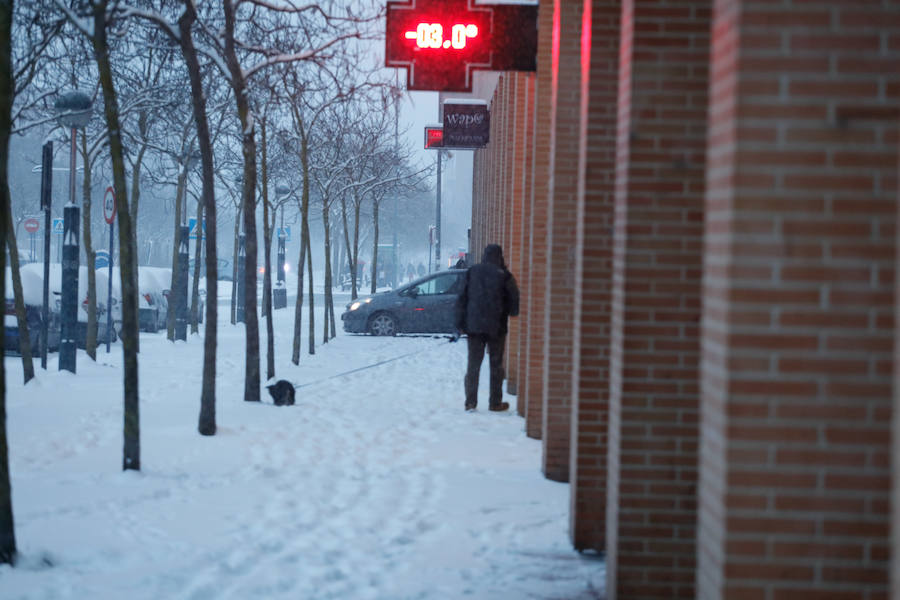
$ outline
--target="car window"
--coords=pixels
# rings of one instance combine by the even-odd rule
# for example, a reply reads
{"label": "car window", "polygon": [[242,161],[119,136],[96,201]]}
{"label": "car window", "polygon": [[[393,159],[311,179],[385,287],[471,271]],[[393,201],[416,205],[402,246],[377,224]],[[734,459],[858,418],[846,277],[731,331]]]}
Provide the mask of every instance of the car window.
{"label": "car window", "polygon": [[418,295],[434,295],[458,293],[458,282],[459,278],[457,274],[453,273],[439,275],[422,283],[417,286]]}

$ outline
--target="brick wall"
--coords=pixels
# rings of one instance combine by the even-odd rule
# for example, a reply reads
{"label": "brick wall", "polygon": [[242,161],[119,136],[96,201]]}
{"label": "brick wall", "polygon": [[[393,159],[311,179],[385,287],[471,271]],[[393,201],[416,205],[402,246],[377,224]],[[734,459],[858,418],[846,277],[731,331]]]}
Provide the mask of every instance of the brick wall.
{"label": "brick wall", "polygon": [[543,421],[543,368],[545,348],[544,341],[546,333],[544,325],[546,306],[545,292],[547,283],[547,232],[550,154],[550,126],[552,78],[551,58],[554,0],[541,0],[539,7],[535,144],[534,149],[534,198],[531,227],[531,270],[529,281],[528,341],[526,433],[531,438],[541,438]]}
{"label": "brick wall", "polygon": [[605,547],[606,469],[608,395],[609,391],[610,306],[616,127],[620,0],[586,1],[585,16],[590,34],[581,67],[588,74],[581,79],[587,90],[582,95],[582,117],[585,121],[580,158],[583,175],[579,192],[578,249],[576,270],[577,328],[578,369],[574,369],[572,426],[570,534],[575,548],[603,551]]}
{"label": "brick wall", "polygon": [[623,1],[617,167],[616,180],[613,347],[614,373],[610,397],[610,445],[610,470],[616,470],[616,487],[610,486],[608,512],[610,526],[607,549],[613,573],[608,598],[693,598],[694,589],[698,415],[699,332],[709,48],[710,4],[704,0],[647,2]]}
{"label": "brick wall", "polygon": [[576,358],[574,339],[577,314],[573,306],[577,243],[579,174],[579,153],[582,139],[581,90],[581,30],[584,0],[556,0],[553,23],[550,134],[547,235],[547,281],[545,289],[543,372],[543,470],[546,477],[559,481],[568,481],[569,476],[572,396],[572,374]]}
{"label": "brick wall", "polygon": [[759,0],[716,0],[715,7],[712,100],[710,123],[703,337],[701,505],[700,510],[698,596],[702,598],[885,598],[888,588],[891,386],[894,316],[895,223],[897,206],[897,107],[900,48],[898,2],[811,1],[796,5]]}

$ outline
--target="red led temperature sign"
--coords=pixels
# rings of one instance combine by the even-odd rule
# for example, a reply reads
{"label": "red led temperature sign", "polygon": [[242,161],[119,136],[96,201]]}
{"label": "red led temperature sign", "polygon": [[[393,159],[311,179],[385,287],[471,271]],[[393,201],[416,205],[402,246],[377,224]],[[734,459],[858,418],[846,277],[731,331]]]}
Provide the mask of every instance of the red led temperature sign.
{"label": "red led temperature sign", "polygon": [[408,90],[471,91],[473,70],[535,70],[537,5],[498,5],[476,4],[474,0],[394,0],[387,3],[386,48],[386,67],[407,68],[407,86]]}
{"label": "red led temperature sign", "polygon": [[443,145],[443,128],[440,126],[425,126],[425,142],[424,149],[437,148],[441,148]]}

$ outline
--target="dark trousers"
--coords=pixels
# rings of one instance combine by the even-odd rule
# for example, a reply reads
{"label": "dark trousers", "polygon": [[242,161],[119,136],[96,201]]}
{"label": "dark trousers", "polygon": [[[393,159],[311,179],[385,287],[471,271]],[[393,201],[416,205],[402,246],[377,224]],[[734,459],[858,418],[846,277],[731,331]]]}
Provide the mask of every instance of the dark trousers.
{"label": "dark trousers", "polygon": [[477,406],[477,395],[480,370],[484,355],[485,346],[487,346],[489,356],[490,372],[490,391],[489,402],[490,406],[498,406],[502,400],[502,384],[505,374],[503,368],[503,356],[505,344],[505,333],[495,337],[479,334],[467,334],[468,350],[468,361],[465,382],[466,406]]}

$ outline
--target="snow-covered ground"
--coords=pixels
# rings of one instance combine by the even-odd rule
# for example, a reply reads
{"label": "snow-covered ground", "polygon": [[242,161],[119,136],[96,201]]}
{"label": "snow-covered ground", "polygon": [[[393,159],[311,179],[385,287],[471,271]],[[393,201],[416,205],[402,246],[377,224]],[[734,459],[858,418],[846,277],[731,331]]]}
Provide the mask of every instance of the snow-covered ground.
{"label": "snow-covered ground", "polygon": [[[227,302],[220,320],[217,392],[217,436],[204,438],[197,433],[203,337],[173,344],[163,334],[142,334],[140,360],[141,472],[122,472],[122,357],[119,343],[93,363],[80,351],[77,375],[57,372],[57,355],[51,355],[48,370],[23,387],[20,358],[6,357],[8,427],[14,513],[21,560],[17,568],[0,567],[0,599],[325,599],[520,599],[582,599],[603,597],[604,564],[596,555],[575,553],[567,539],[569,486],[544,479],[540,472],[541,443],[527,438],[515,410],[502,414],[487,412],[487,364],[483,368],[478,412],[463,411],[464,342],[452,344],[442,337],[377,338],[342,334],[321,346],[322,311],[317,315],[317,354],[308,356],[305,338],[299,367],[289,363],[293,310],[276,311],[276,375],[299,385],[296,407],[275,407],[264,391],[264,404],[243,402],[244,329],[227,324]],[[339,320],[345,297],[335,300]]]}

